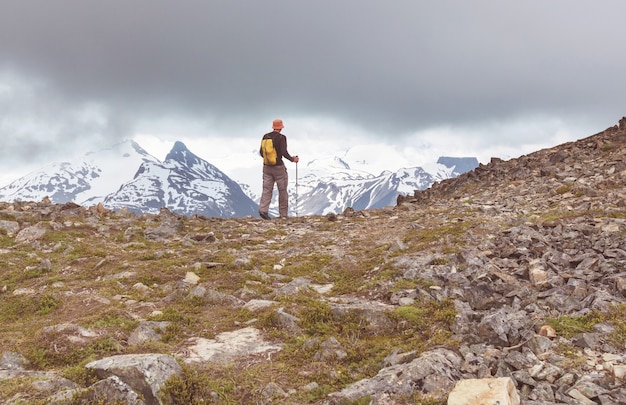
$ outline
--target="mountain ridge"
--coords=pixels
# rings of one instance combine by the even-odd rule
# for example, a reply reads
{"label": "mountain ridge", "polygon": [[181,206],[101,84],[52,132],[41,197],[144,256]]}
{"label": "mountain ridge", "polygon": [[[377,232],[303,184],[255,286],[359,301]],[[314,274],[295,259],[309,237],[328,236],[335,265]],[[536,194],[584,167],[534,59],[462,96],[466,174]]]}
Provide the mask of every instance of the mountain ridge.
{"label": "mountain ridge", "polygon": [[[203,215],[225,217],[257,216],[258,193],[245,184],[238,184],[216,167],[194,154],[181,141],[176,141],[162,162],[149,154],[134,141],[124,141],[104,150],[88,153],[73,162],[53,163],[0,189],[0,200],[39,201],[46,197],[55,203],[75,202],[81,205],[95,205],[102,203],[106,208],[127,209],[136,212],[157,213],[162,207],[183,215]],[[401,169],[395,172],[385,171],[377,176],[362,170],[352,170],[347,162],[338,157],[309,161],[302,170],[302,175],[290,189],[290,215],[310,215],[342,212],[345,208],[362,209],[378,208],[395,203],[397,193],[406,193],[429,186],[433,181],[458,174],[457,165],[462,164],[466,170],[479,164],[475,158],[445,158],[445,165],[438,162],[432,175],[420,168]],[[277,204],[275,196],[269,213],[276,214]],[[360,167],[367,162],[359,162]]]}

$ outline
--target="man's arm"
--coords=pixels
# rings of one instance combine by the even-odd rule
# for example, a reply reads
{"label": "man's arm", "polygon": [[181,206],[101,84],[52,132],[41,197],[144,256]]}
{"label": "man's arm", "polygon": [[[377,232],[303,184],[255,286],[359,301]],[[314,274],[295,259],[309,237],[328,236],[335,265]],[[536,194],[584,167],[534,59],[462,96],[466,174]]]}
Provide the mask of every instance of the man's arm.
{"label": "man's arm", "polygon": [[289,160],[289,161],[294,162],[294,159],[297,159],[297,156],[294,157],[290,155],[287,149],[287,140],[285,136],[281,134],[281,141],[280,146],[281,144],[281,149],[279,152],[282,156]]}

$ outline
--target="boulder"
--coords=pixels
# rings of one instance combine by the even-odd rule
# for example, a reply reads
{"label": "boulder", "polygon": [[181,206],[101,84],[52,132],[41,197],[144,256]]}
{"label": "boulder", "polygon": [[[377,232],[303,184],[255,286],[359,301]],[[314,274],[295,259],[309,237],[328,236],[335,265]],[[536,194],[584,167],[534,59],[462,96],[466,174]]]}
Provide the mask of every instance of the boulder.
{"label": "boulder", "polygon": [[467,379],[458,381],[449,395],[447,405],[466,405],[487,404],[516,405],[520,405],[520,399],[512,379],[508,377],[501,378]]}
{"label": "boulder", "polygon": [[[120,381],[130,387],[144,398],[146,405],[161,404],[160,398],[160,393],[163,386],[167,380],[176,375],[182,375],[182,368],[173,357],[161,354],[132,354],[126,355],[113,356],[86,364],[86,368],[94,370],[97,376],[104,379],[114,376],[118,377]],[[112,386],[120,386],[116,381],[102,384],[108,389]]]}

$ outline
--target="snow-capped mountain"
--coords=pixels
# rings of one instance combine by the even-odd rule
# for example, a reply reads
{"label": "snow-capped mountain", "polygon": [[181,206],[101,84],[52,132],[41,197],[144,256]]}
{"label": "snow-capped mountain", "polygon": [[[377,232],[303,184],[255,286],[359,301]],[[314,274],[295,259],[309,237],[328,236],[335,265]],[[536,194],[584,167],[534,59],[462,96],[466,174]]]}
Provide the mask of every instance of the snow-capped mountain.
{"label": "snow-capped mountain", "polygon": [[156,158],[150,155],[134,141],[126,141],[96,152],[91,152],[71,162],[59,162],[48,165],[19,179],[0,189],[0,200],[7,201],[19,200],[24,201],[40,201],[47,196],[55,203],[75,202],[84,205],[94,205],[101,201],[110,193],[118,189],[121,183],[132,179],[138,168],[144,162],[159,162]]}
{"label": "snow-capped mountain", "polygon": [[161,208],[165,207],[174,212],[185,215],[194,214],[223,217],[239,217],[258,214],[258,206],[244,193],[239,185],[214,166],[189,151],[183,143],[177,141],[163,162],[144,162],[139,168],[134,178],[124,184],[115,192],[107,196],[103,202],[104,206],[114,209],[126,208],[134,212],[158,213]]}
{"label": "snow-capped mountain", "polygon": [[[376,176],[361,169],[357,170],[351,169],[349,164],[339,157],[317,160],[308,163],[302,170],[302,176],[298,179],[297,196],[293,191],[290,197],[293,215],[321,215],[331,213],[340,213],[348,207],[358,210],[380,208],[396,204],[397,196],[411,194],[416,190],[427,189],[433,182],[457,176],[478,166],[477,158],[466,158],[440,157],[436,164],[430,165],[428,171],[421,167],[405,168],[400,169],[395,172],[385,171]],[[358,166],[362,168],[367,166],[365,162],[358,162]]]}
{"label": "snow-capped mountain", "polygon": [[81,205],[90,206],[100,203],[111,209],[126,208],[134,212],[156,213],[163,207],[184,215],[196,214],[209,216],[238,217],[257,214],[257,204],[244,194],[240,186],[215,167],[193,154],[181,143],[177,141],[163,163],[149,154],[133,141],[125,141],[107,149],[89,153],[75,161],[54,163],[23,177],[0,189],[0,201],[41,201],[45,196],[55,203],[75,202]]}
{"label": "snow-capped mountain", "polygon": [[[260,188],[237,183],[217,168],[194,154],[182,142],[177,142],[162,162],[149,154],[134,141],[125,141],[110,148],[88,154],[69,162],[54,163],[19,179],[0,189],[0,201],[40,201],[47,196],[55,203],[75,202],[86,207],[101,203],[109,209],[127,209],[134,212],[157,213],[162,207],[183,215],[198,215],[225,217],[257,216]],[[412,194],[414,190],[427,188],[434,182],[459,175],[478,166],[477,158],[442,157],[436,162],[423,167],[406,168],[374,174],[367,171],[368,167],[380,167],[380,165],[370,165],[362,155],[354,150],[344,156],[314,160],[296,167],[289,166],[290,216],[340,213],[348,207],[358,210],[378,208],[395,204],[398,194]],[[275,190],[270,213],[276,215],[277,207]],[[349,159],[357,157],[353,164]]]}

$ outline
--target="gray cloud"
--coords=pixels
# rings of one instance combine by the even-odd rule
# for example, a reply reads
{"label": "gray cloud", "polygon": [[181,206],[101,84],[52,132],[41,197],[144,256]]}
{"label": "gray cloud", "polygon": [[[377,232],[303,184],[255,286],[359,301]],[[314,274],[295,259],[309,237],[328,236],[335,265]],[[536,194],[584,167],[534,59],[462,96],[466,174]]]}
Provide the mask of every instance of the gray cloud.
{"label": "gray cloud", "polygon": [[112,114],[106,106],[92,102],[78,104],[53,91],[44,83],[36,80],[27,81],[18,75],[5,72],[0,77],[0,110],[3,114],[0,118],[0,131],[2,142],[0,150],[0,160],[3,165],[13,166],[17,163],[35,164],[40,161],[57,156],[70,157],[75,150],[90,150],[95,147],[109,146],[113,140],[128,138],[131,134],[131,127],[122,114]]}
{"label": "gray cloud", "polygon": [[[119,138],[127,136],[135,117],[148,121],[150,116],[177,115],[228,122],[264,120],[281,114],[325,116],[376,132],[400,135],[439,125],[470,126],[539,115],[569,119],[590,117],[608,126],[624,114],[626,56],[622,52],[626,29],[621,17],[626,13],[626,2],[569,0],[506,2],[491,0],[422,2],[418,1],[368,2],[353,0],[302,2],[270,0],[264,2],[119,0],[88,2],[80,0],[28,0],[0,2],[0,67],[45,82],[45,91],[59,107],[41,109],[41,101],[19,107],[54,124],[57,113],[60,127],[55,137],[76,137],[78,133],[94,132],[96,136]],[[93,123],[76,115],[85,105],[100,106],[102,116]]]}

